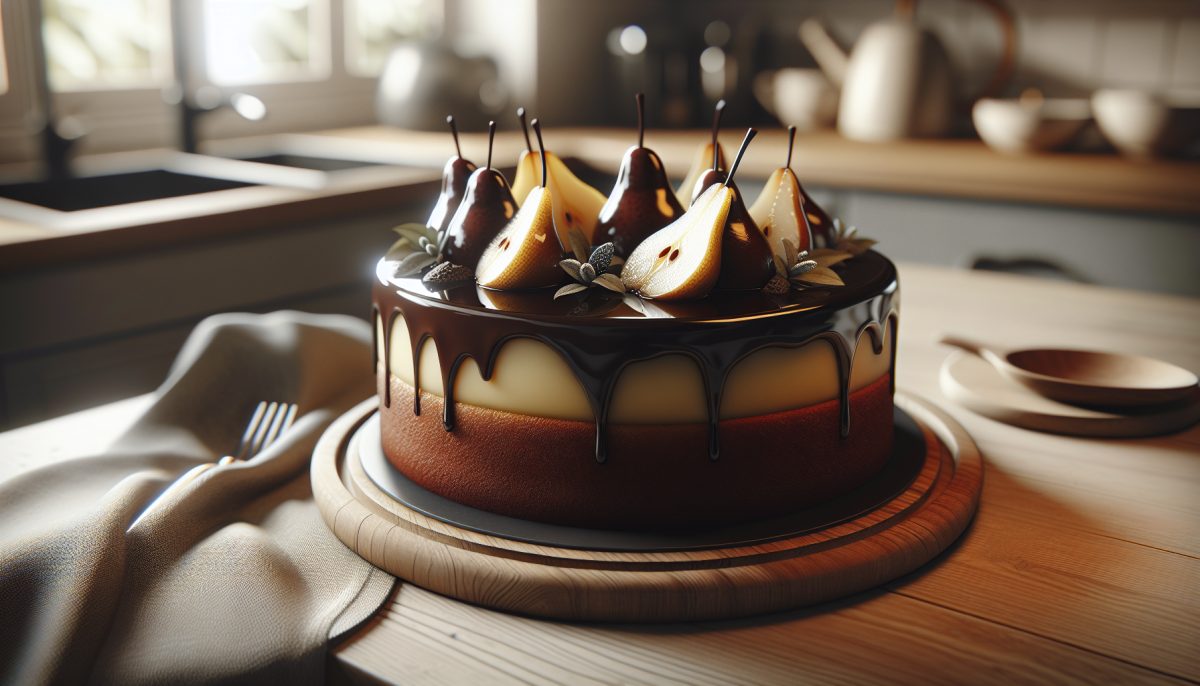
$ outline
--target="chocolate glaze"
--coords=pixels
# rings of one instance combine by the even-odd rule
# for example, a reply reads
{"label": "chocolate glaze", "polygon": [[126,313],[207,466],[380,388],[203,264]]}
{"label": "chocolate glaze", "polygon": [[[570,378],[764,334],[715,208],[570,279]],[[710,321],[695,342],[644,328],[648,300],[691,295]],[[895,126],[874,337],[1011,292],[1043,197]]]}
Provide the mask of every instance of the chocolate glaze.
{"label": "chocolate glaze", "polygon": [[[402,314],[409,330],[414,369],[414,413],[420,415],[420,350],[426,339],[436,343],[445,398],[443,422],[447,431],[454,430],[454,381],[461,363],[469,357],[478,361],[484,380],[491,379],[500,349],[507,340],[524,337],[537,340],[558,351],[581,384],[596,419],[595,457],[600,462],[607,460],[607,428],[611,399],[621,372],[629,364],[671,354],[681,354],[695,360],[704,384],[708,413],[710,459],[719,458],[719,414],[728,372],[741,360],[755,352],[770,347],[795,348],[816,340],[828,341],[836,357],[839,382],[840,431],[843,438],[850,434],[849,393],[851,363],[860,340],[869,339],[876,355],[883,350],[884,328],[890,321],[895,337],[898,285],[894,264],[873,250],[837,266],[847,286],[794,291],[782,296],[769,296],[761,292],[715,293],[702,300],[678,302],[643,301],[631,295],[623,297],[597,288],[554,301],[550,291],[486,291],[471,284],[435,293],[416,279],[394,277],[396,261],[380,260],[373,292],[373,316],[382,318],[385,351],[390,351],[391,324]],[[384,407],[390,407],[390,353],[384,357]],[[896,344],[892,344],[892,384]],[[376,369],[379,345],[375,341]]]}

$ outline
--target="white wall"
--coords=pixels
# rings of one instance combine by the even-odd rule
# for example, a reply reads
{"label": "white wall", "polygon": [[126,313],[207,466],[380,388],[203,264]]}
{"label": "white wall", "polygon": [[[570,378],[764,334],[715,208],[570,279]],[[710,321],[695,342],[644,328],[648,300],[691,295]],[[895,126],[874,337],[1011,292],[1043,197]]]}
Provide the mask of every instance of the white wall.
{"label": "white wall", "polygon": [[[606,102],[621,94],[611,92],[611,59],[603,43],[609,29],[631,23],[644,24],[654,43],[655,36],[675,32],[699,41],[705,25],[718,18],[733,26],[734,41],[761,43],[750,47],[761,52],[765,43],[771,67],[813,64],[795,37],[799,22],[812,15],[823,19],[844,45],[851,45],[867,24],[889,15],[895,3],[890,0],[808,0],[799,2],[780,0],[717,1],[621,0],[582,3],[575,0],[538,0],[538,86],[540,103],[558,119],[576,123],[600,123],[609,118]],[[1017,38],[1016,71],[1007,91],[1013,95],[1030,86],[1041,88],[1048,95],[1084,95],[1104,86],[1135,86],[1167,90],[1200,91],[1200,3],[1193,0],[1058,0],[1006,0],[1016,18]],[[918,18],[936,30],[947,46],[967,92],[978,91],[988,80],[1001,53],[1001,37],[990,11],[984,5],[961,0],[925,0],[919,4]]]}

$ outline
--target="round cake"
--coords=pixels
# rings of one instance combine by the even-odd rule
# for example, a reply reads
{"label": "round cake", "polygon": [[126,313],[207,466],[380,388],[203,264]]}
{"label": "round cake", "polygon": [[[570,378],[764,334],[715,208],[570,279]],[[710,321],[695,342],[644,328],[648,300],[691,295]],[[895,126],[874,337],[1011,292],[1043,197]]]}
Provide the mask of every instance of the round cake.
{"label": "round cake", "polygon": [[[565,164],[529,146],[512,187],[490,165],[473,171],[464,187],[451,191],[461,203],[440,225],[400,227],[403,238],[377,265],[373,310],[382,448],[389,462],[408,479],[431,492],[478,509],[529,520],[600,529],[678,530],[704,528],[787,515],[847,493],[877,474],[891,456],[898,289],[895,265],[853,235],[812,230],[815,205],[788,173],[772,177],[759,200],[747,210],[733,181],[737,160],[727,173],[716,164],[724,153],[712,154],[714,178],[699,177],[689,203],[638,201],[636,182],[660,193],[667,183],[660,160],[640,144],[640,133],[602,210],[589,215]],[[472,198],[490,198],[499,228],[471,237]],[[461,264],[445,259],[446,238],[475,246],[476,264]],[[527,159],[542,182],[515,194]],[[622,232],[619,253],[604,228]]]}

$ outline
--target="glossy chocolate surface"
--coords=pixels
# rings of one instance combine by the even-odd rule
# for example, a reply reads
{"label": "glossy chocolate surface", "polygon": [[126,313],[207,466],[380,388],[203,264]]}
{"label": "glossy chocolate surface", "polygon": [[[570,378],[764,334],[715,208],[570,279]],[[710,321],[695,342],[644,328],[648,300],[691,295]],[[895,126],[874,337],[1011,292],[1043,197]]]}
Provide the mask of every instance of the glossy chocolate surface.
{"label": "glossy chocolate surface", "polygon": [[[847,285],[843,287],[806,289],[775,297],[758,291],[714,294],[696,301],[662,302],[615,294],[596,287],[555,301],[549,289],[523,292],[486,290],[469,283],[443,291],[433,291],[417,279],[393,277],[397,261],[380,260],[373,295],[373,313],[383,318],[384,351],[391,351],[390,332],[396,316],[404,315],[413,353],[414,387],[421,389],[419,357],[422,344],[429,338],[436,343],[445,398],[443,420],[446,430],[454,430],[454,380],[461,363],[468,357],[476,359],[485,380],[491,378],[499,351],[507,340],[522,337],[541,341],[562,355],[584,390],[596,420],[596,459],[604,463],[608,454],[606,437],[610,402],[621,372],[629,364],[671,354],[682,354],[697,362],[707,395],[710,459],[719,458],[719,415],[727,374],[742,358],[769,347],[796,348],[818,339],[829,342],[838,365],[841,436],[850,432],[849,393],[851,363],[858,345],[867,339],[876,355],[883,351],[885,325],[897,315],[898,282],[894,264],[878,253],[869,251],[836,267]],[[385,380],[391,375],[389,353],[384,359]],[[420,414],[420,392],[414,394],[414,413]],[[383,407],[391,406],[390,389],[382,397]]]}
{"label": "glossy chocolate surface", "polygon": [[625,257],[648,236],[681,216],[684,211],[671,188],[660,158],[652,150],[642,147],[632,147],[625,153],[616,182],[607,202],[601,210],[595,232],[598,242],[612,241],[618,255]]}

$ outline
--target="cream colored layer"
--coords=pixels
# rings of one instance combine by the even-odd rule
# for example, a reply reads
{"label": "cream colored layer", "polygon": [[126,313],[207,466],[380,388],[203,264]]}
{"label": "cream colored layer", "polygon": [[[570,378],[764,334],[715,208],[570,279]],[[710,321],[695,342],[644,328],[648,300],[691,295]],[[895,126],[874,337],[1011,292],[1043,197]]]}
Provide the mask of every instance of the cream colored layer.
{"label": "cream colored layer", "polygon": [[[522,414],[582,421],[594,420],[583,389],[560,354],[534,339],[512,339],[501,348],[492,379],[483,381],[478,363],[469,357],[461,365],[454,383],[457,402]],[[723,419],[754,416],[812,405],[838,397],[836,360],[829,342],[815,341],[796,349],[770,348],[754,353],[736,366],[729,375],[720,415]],[[627,366],[617,383],[611,407],[611,421],[618,423],[694,423],[706,421],[703,385],[697,364],[683,355],[669,355]],[[865,387],[889,372],[893,334],[889,326],[883,351],[876,356],[868,340],[859,345],[852,366],[851,391]],[[391,330],[391,373],[409,385],[413,385],[411,344],[403,317],[397,317]],[[436,345],[427,339],[420,356],[421,390],[439,396],[444,395]],[[382,319],[375,317],[379,359],[383,359]]]}

